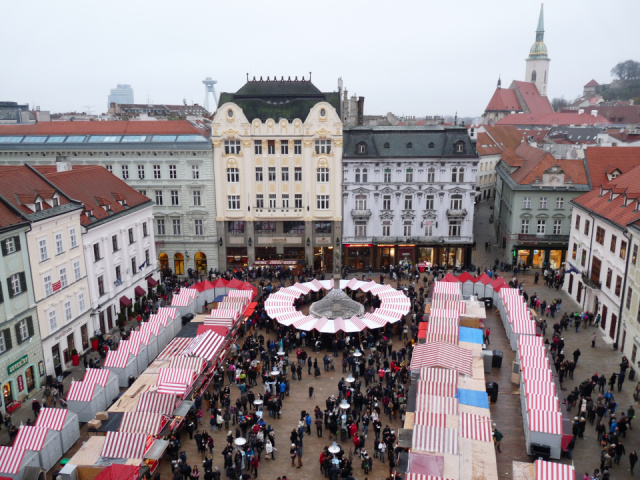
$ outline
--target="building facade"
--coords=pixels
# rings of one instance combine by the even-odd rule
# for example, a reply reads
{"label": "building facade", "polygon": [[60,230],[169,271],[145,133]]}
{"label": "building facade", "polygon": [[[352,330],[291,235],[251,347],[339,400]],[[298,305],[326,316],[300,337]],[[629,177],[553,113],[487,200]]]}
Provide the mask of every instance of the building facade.
{"label": "building facade", "polygon": [[44,380],[44,366],[31,272],[29,265],[29,257],[26,234],[29,229],[29,224],[18,210],[0,197],[0,243],[1,249],[0,272],[0,383],[2,390],[2,403],[0,411],[6,413],[6,407],[13,402],[20,402],[25,398],[36,393]]}
{"label": "building facade", "polygon": [[340,177],[342,170],[342,125],[339,109],[339,93],[322,93],[307,79],[297,80],[251,80],[236,93],[223,93],[212,124],[212,135],[220,260],[221,268],[243,266],[285,265],[293,268],[308,267],[336,275],[340,274],[342,261],[339,250],[342,233],[342,204],[340,200]]}
{"label": "building facade", "polygon": [[110,90],[110,94],[108,96],[108,101],[107,110],[112,103],[119,104],[134,104],[134,93],[132,88],[130,84],[118,84],[117,87]]}
{"label": "building facade", "polygon": [[516,263],[535,268],[549,267],[555,269],[560,268],[565,260],[571,226],[571,200],[589,190],[590,186],[587,176],[584,159],[570,160],[557,159],[543,151],[533,147],[527,143],[523,143],[514,149],[505,149],[496,167],[497,179],[493,218],[496,237],[502,251],[502,261],[509,264]]}
{"label": "building facade", "polygon": [[625,353],[631,364],[635,369],[640,358],[637,353],[640,348],[640,265],[638,261],[638,250],[640,247],[640,226],[637,222],[630,225],[628,229],[630,237],[629,244],[630,249],[628,255],[630,255],[628,266],[627,274],[625,278],[627,283],[626,288],[624,305],[622,309],[621,339],[620,348]]}
{"label": "building facade", "polygon": [[476,188],[478,157],[466,129],[462,127],[414,127],[357,127],[346,130],[343,157],[343,208],[345,215],[342,239],[346,266],[353,269],[383,268],[390,265],[406,264],[428,266],[435,264],[454,266],[470,264],[473,239],[473,222]]}
{"label": "building facade", "polygon": [[65,156],[74,165],[100,165],[155,202],[153,213],[157,256],[155,260],[161,269],[169,269],[181,276],[191,269],[203,274],[209,269],[218,267],[218,241],[211,143],[208,138],[208,131],[184,121],[116,121],[112,122],[44,122],[30,126],[1,126],[0,131],[0,164],[9,165],[28,163],[34,165],[53,165],[58,157]]}

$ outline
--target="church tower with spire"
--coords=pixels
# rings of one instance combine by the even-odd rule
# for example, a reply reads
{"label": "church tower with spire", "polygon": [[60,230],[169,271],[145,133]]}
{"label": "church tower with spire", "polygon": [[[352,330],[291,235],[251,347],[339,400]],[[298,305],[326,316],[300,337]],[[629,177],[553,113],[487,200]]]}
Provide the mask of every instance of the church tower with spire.
{"label": "church tower with spire", "polygon": [[544,5],[542,3],[540,12],[538,25],[536,31],[536,40],[530,50],[529,56],[526,60],[526,66],[525,81],[530,82],[535,84],[539,92],[543,96],[547,95],[548,76],[550,59],[548,57],[547,47],[544,42],[544,15],[543,11]]}

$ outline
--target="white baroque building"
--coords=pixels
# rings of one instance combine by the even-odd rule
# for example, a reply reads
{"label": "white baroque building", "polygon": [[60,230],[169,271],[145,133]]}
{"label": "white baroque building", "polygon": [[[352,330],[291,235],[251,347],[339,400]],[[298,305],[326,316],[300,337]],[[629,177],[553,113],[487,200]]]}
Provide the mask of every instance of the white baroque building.
{"label": "white baroque building", "polygon": [[470,263],[473,240],[473,223],[478,157],[466,129],[462,127],[430,126],[382,127],[356,127],[345,130],[343,158],[343,209],[345,213],[342,239],[346,265],[353,269],[381,268],[408,262],[425,266],[434,264],[463,265]]}

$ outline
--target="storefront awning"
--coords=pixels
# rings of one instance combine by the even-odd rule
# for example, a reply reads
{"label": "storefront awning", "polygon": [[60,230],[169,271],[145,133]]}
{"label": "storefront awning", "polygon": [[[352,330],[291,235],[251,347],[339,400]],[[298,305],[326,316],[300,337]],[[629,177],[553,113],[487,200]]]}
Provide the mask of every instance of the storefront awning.
{"label": "storefront awning", "polygon": [[132,303],[131,299],[130,299],[126,296],[122,296],[120,299],[120,304],[123,306],[127,307],[131,305]]}
{"label": "storefront awning", "polygon": [[146,291],[140,286],[136,286],[134,290],[136,296],[142,296],[146,294]]}
{"label": "storefront awning", "polygon": [[154,278],[150,276],[151,277],[147,277],[146,282],[147,280],[147,284],[151,287],[155,287],[158,283]]}

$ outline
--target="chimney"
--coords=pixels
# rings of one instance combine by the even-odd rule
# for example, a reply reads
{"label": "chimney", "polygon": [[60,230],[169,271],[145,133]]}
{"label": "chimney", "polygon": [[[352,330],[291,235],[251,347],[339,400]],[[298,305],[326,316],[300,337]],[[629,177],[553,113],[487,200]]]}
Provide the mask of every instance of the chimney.
{"label": "chimney", "polygon": [[357,125],[361,127],[364,123],[364,102],[365,98],[361,96],[362,97],[358,97],[357,110]]}
{"label": "chimney", "polygon": [[72,167],[68,157],[66,156],[57,156],[56,159],[56,171],[58,172],[62,172],[71,171]]}
{"label": "chimney", "polygon": [[592,115],[595,117],[599,116],[598,115],[598,110],[595,110],[595,109],[591,111]]}

